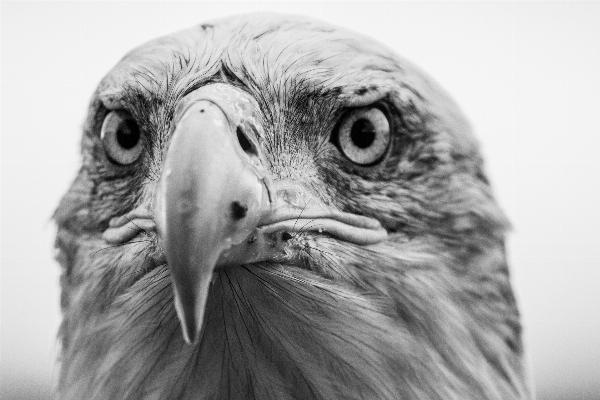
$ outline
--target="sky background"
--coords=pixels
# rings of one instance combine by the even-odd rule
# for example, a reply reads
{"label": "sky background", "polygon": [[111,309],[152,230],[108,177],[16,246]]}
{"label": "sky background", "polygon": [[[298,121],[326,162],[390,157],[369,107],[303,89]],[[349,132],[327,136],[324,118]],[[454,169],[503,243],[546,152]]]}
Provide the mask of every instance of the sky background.
{"label": "sky background", "polygon": [[59,370],[54,362],[59,347],[55,339],[60,320],[59,299],[59,266],[53,261],[53,210],[75,176],[79,163],[79,136],[89,100],[98,82],[127,51],[148,40],[214,18],[237,13],[267,10],[308,15],[367,34],[417,64],[451,93],[472,123],[480,142],[496,197],[515,227],[507,240],[512,279],[522,313],[527,351],[539,400],[600,399],[600,165],[600,3],[448,2],[393,3],[357,2],[279,3],[73,2],[1,2],[1,206],[0,345],[1,375],[0,398],[5,399],[48,399]]}

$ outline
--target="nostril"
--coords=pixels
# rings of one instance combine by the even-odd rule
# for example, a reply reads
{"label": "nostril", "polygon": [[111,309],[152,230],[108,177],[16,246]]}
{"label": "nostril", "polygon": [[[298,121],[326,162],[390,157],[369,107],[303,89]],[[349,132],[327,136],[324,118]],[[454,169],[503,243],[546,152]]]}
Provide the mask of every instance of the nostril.
{"label": "nostril", "polygon": [[234,220],[240,220],[242,219],[247,215],[248,207],[244,205],[237,201],[235,201],[230,204],[231,210],[231,214]]}
{"label": "nostril", "polygon": [[251,154],[256,154],[254,147],[243,131],[241,127],[238,126],[236,131],[237,135],[238,141],[244,152]]}

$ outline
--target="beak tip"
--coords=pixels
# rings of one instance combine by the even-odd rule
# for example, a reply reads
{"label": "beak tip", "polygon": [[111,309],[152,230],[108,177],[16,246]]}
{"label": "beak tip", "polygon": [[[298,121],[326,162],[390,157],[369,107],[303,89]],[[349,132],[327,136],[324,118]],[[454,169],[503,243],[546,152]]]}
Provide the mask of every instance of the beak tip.
{"label": "beak tip", "polygon": [[195,318],[180,318],[180,322],[182,331],[183,338],[187,345],[193,345],[197,344],[199,339],[200,333],[200,327]]}
{"label": "beak tip", "polygon": [[194,301],[190,302],[181,302],[181,297],[177,294],[175,295],[176,305],[176,311],[179,319],[183,337],[187,345],[194,345],[198,343],[204,315],[205,300],[202,296]]}
{"label": "beak tip", "polygon": [[198,342],[199,337],[199,333],[198,329],[195,328],[197,327],[182,325],[183,338],[187,345],[196,345]]}

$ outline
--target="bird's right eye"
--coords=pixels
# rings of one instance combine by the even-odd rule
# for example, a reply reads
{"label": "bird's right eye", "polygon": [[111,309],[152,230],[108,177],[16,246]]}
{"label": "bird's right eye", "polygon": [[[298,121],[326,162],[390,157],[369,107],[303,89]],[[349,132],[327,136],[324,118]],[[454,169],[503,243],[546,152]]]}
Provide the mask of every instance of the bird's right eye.
{"label": "bird's right eye", "polygon": [[141,155],[143,148],[139,126],[130,114],[123,110],[115,110],[108,113],[103,122],[101,130],[101,139],[105,153],[108,159],[115,164],[123,166],[131,164],[138,160]]}

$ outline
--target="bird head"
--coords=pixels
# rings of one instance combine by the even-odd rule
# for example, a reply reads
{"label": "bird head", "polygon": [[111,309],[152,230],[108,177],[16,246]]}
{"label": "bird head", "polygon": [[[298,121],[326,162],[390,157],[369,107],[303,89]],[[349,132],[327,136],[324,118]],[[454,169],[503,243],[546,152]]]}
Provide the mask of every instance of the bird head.
{"label": "bird head", "polygon": [[304,17],[254,14],[213,21],[147,43],[131,51],[103,79],[93,97],[83,132],[81,170],[56,212],[58,259],[62,266],[62,359],[60,390],[64,398],[144,398],[149,396],[187,398],[242,398],[525,399],[519,317],[508,278],[504,247],[507,223],[492,196],[477,145],[461,112],[440,87],[415,67],[372,39]]}

